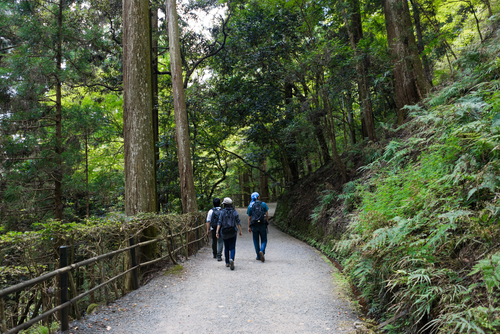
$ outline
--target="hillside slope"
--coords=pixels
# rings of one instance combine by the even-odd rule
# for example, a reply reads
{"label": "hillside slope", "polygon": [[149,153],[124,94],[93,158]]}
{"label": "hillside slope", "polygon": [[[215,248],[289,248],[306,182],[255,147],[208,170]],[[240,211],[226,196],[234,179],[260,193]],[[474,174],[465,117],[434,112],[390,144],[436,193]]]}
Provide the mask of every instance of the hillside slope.
{"label": "hillside slope", "polygon": [[275,220],[279,227],[310,242],[341,262],[345,270],[370,304],[370,315],[381,321],[392,319],[384,328],[389,333],[496,333],[500,331],[500,202],[500,66],[498,34],[491,33],[482,45],[470,46],[455,64],[457,70],[420,105],[408,107],[412,119],[398,129],[379,129],[381,137],[387,138],[375,144],[366,144],[344,154],[343,159],[350,167],[349,182],[343,185],[333,165],[325,166],[301,181],[279,200]]}

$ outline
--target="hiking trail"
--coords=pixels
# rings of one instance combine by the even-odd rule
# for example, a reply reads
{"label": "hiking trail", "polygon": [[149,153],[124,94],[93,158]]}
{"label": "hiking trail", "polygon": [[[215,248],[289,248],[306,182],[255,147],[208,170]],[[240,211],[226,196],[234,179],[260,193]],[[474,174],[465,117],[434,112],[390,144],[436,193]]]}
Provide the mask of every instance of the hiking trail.
{"label": "hiking trail", "polygon": [[[235,271],[225,267],[224,261],[219,262],[213,258],[211,247],[207,245],[187,261],[180,263],[184,268],[178,272],[163,271],[147,284],[110,304],[102,307],[95,313],[71,324],[69,333],[167,333],[315,333],[356,333],[357,317],[351,300],[348,296],[349,286],[336,269],[322,254],[310,246],[282,232],[270,225],[265,262],[257,261],[251,233],[247,232],[248,224],[246,209],[238,208],[244,234],[236,240]],[[269,216],[273,216],[276,204],[269,203]]]}

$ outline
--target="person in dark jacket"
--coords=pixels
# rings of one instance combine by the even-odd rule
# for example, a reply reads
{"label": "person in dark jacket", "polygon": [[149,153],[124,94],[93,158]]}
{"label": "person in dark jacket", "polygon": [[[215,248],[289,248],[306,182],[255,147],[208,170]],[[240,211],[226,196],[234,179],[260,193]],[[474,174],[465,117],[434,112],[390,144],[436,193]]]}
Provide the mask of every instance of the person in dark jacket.
{"label": "person in dark jacket", "polygon": [[236,241],[237,237],[237,233],[239,230],[239,235],[242,236],[241,222],[239,218],[238,212],[234,209],[232,199],[226,196],[223,201],[224,208],[219,219],[217,229],[217,238],[222,238],[224,242],[224,251],[226,267],[230,267],[230,269],[234,271],[235,249]]}

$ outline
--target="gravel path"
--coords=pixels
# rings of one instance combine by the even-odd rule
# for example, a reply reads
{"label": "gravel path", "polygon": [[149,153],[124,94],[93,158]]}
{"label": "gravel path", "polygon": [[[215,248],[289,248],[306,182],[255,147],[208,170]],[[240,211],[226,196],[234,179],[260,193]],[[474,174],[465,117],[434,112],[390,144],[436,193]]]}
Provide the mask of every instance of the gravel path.
{"label": "gravel path", "polygon": [[[251,234],[246,231],[248,217],[243,209],[238,209],[244,233],[242,237],[238,236],[236,247],[235,270],[231,271],[224,264],[213,259],[210,246],[206,246],[194,257],[183,263],[184,270],[179,274],[159,275],[144,286],[78,322],[71,323],[70,333],[199,333],[355,333],[356,314],[345,292],[350,288],[341,280],[337,269],[316,250],[270,226],[265,262],[256,261]],[[270,203],[270,215],[274,213],[275,206]]]}

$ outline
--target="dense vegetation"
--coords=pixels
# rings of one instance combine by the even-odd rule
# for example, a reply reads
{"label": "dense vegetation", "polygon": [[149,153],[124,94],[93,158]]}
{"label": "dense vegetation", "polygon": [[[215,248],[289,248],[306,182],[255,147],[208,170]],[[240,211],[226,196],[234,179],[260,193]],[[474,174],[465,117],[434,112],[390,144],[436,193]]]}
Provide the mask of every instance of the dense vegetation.
{"label": "dense vegetation", "polygon": [[[281,201],[291,214],[281,209],[279,218],[280,226],[311,242],[341,262],[346,272],[360,289],[364,298],[370,302],[369,315],[385,320],[393,319],[385,328],[390,333],[410,332],[469,333],[496,333],[500,327],[499,289],[500,285],[499,200],[500,170],[499,155],[500,111],[498,47],[498,36],[495,32],[484,44],[477,44],[464,51],[459,59],[460,69],[418,106],[407,106],[413,119],[397,129],[389,129],[379,145],[365,148],[363,153],[351,151],[352,159],[369,156],[369,161],[363,160],[356,176],[341,189],[329,189],[324,186],[325,174],[339,175],[335,168],[317,171],[321,178],[310,177],[308,186],[316,184],[316,191],[323,191],[317,199],[319,206],[302,198],[304,184],[296,188],[295,200]],[[311,215],[304,218],[294,206],[300,202],[306,202],[313,210],[299,206]]]}
{"label": "dense vegetation", "polygon": [[[251,191],[258,190],[266,201],[280,197],[278,223],[282,227],[305,238],[341,261],[370,304],[370,315],[378,319],[392,319],[385,329],[393,333],[422,331],[493,332],[500,330],[498,296],[500,277],[498,246],[498,158],[499,114],[498,5],[487,0],[391,0],[369,1],[347,0],[232,0],[194,0],[179,3],[182,61],[194,184],[199,211],[209,208],[213,197],[231,196],[240,205],[248,204]],[[122,17],[122,0],[41,0],[37,1],[5,1],[0,3],[0,213],[4,242],[17,241],[18,232],[49,233],[51,224],[82,228],[96,217],[126,212],[126,138],[123,107],[124,73],[130,70],[123,56],[128,21]],[[158,213],[182,213],[182,176],[179,172],[175,121],[165,3],[154,0],[148,3],[152,23],[142,22],[149,30],[151,51],[145,67],[150,71],[152,125],[143,130],[154,135]],[[213,21],[202,24],[205,15]]]}

